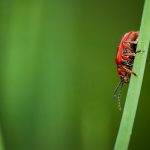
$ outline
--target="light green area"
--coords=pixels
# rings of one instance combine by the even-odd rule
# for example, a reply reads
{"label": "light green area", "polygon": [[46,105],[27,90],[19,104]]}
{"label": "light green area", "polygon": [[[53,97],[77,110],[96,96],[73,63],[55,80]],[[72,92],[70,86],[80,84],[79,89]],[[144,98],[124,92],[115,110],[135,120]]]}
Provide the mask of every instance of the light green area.
{"label": "light green area", "polygon": [[142,50],[145,52],[137,56],[136,57],[134,63],[133,71],[137,74],[137,77],[133,76],[131,78],[130,82],[126,99],[125,105],[121,122],[120,127],[117,138],[114,150],[127,150],[128,148],[129,142],[132,134],[132,130],[136,114],[136,112],[140,95],[142,84],[146,62],[148,51],[150,39],[150,0],[146,0],[145,2],[143,14],[141,24],[139,36],[139,42],[137,48],[137,50]]}

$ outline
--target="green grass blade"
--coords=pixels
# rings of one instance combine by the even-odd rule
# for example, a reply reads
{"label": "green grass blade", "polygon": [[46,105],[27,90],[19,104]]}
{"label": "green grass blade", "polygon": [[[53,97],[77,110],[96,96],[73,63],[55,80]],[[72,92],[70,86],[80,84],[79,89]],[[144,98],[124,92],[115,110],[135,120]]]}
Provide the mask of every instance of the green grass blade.
{"label": "green grass blade", "polygon": [[136,113],[137,105],[138,107],[138,102],[140,94],[142,83],[144,72],[149,45],[150,39],[150,0],[145,0],[145,2],[142,19],[139,36],[139,42],[137,48],[137,50],[144,50],[144,53],[140,54],[135,58],[133,70],[137,75],[137,77],[133,76],[131,78],[130,82],[126,99],[125,105],[121,122],[119,131],[117,137],[114,149],[117,150],[127,150],[132,132],[133,125]]}

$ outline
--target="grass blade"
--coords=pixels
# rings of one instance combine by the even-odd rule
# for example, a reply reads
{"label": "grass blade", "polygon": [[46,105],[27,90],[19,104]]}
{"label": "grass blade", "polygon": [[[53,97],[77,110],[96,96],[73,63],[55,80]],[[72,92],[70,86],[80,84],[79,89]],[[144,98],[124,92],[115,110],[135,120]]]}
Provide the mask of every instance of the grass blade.
{"label": "grass blade", "polygon": [[137,77],[133,76],[131,78],[130,82],[126,99],[125,105],[121,122],[115,145],[114,150],[127,150],[132,132],[132,130],[136,113],[137,105],[138,107],[138,102],[140,94],[142,83],[144,72],[148,50],[150,39],[150,0],[145,0],[144,8],[143,13],[140,30],[139,37],[139,42],[137,48],[137,50],[144,50],[144,53],[137,55],[134,62],[133,70],[137,75]]}

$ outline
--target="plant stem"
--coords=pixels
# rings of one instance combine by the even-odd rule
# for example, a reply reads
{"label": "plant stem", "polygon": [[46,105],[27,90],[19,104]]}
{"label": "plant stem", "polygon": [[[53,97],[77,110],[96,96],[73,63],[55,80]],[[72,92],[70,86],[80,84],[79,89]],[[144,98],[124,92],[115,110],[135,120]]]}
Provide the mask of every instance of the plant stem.
{"label": "plant stem", "polygon": [[133,125],[135,117],[138,104],[142,83],[146,61],[150,39],[150,0],[145,0],[144,8],[143,13],[140,30],[139,37],[139,41],[137,46],[137,50],[143,50],[144,52],[144,53],[137,55],[134,61],[133,71],[137,74],[137,76],[133,76],[131,77],[127,95],[125,105],[121,122],[115,145],[114,150],[127,150],[132,132]]}

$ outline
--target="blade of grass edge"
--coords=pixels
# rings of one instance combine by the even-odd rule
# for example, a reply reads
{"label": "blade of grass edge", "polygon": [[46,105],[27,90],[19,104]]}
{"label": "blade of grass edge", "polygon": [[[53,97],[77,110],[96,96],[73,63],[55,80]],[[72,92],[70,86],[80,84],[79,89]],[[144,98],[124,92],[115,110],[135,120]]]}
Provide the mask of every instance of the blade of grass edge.
{"label": "blade of grass edge", "polygon": [[115,145],[114,150],[127,150],[132,132],[132,130],[136,113],[137,108],[140,94],[142,83],[146,61],[147,56],[148,52],[149,45],[150,39],[150,0],[145,0],[141,24],[139,36],[139,41],[137,46],[137,50],[143,50],[144,52],[144,53],[137,55],[134,62],[133,71],[137,74],[136,78],[135,76],[132,76],[130,82],[127,95],[124,109],[120,126],[116,141]]}

